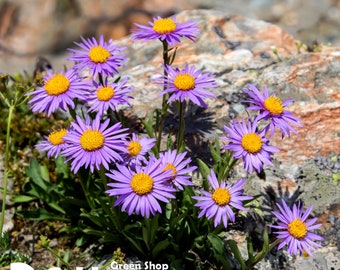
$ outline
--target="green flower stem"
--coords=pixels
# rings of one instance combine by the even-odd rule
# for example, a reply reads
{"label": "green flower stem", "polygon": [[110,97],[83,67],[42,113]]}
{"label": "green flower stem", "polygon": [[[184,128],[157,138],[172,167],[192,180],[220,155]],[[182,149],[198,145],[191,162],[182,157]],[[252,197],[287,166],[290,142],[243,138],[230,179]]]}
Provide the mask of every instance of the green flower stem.
{"label": "green flower stem", "polygon": [[[168,109],[168,105],[167,103],[169,96],[169,94],[164,94],[162,100],[162,104],[161,115],[157,130],[156,143],[157,151],[159,152],[160,150],[162,135],[164,124]],[[167,78],[168,74],[166,69],[165,66],[169,64],[170,58],[169,60],[168,49],[168,45],[167,41],[162,41],[163,47],[163,53],[164,73],[164,78]],[[163,89],[163,91],[166,90],[166,84],[164,84]]]}
{"label": "green flower stem", "polygon": [[9,166],[9,158],[10,152],[9,154],[10,136],[10,129],[12,118],[12,117],[15,107],[13,103],[9,108],[9,113],[7,122],[6,137],[5,156],[5,165],[4,180],[3,195],[2,208],[0,220],[0,236],[1,238],[3,232],[4,218],[6,205],[7,189],[8,182]]}
{"label": "green flower stem", "polygon": [[228,163],[224,170],[221,178],[219,179],[227,179],[227,178],[229,175],[231,170],[234,166],[237,163],[238,159],[234,159],[232,155],[232,152],[230,152],[227,159],[228,161]]}
{"label": "green flower stem", "polygon": [[254,266],[258,263],[263,260],[270,250],[279,244],[282,240],[281,239],[277,239],[272,243],[270,244],[268,250],[263,250],[258,253],[255,257],[254,260],[251,265],[250,265],[245,269],[249,270],[253,269]]}
{"label": "green flower stem", "polygon": [[[91,195],[89,191],[89,185],[91,177],[91,175],[88,170],[84,170],[82,173],[81,171],[77,174],[79,175],[80,183],[87,201],[89,205],[92,210],[96,209],[94,199]],[[87,173],[87,177],[84,177],[86,173]],[[81,168],[80,170],[82,170]]]}
{"label": "green flower stem", "polygon": [[177,148],[178,152],[181,152],[182,146],[184,146],[184,134],[185,128],[184,111],[184,103],[179,101],[178,100],[179,116],[179,125],[177,139]]}
{"label": "green flower stem", "polygon": [[104,192],[107,188],[107,177],[105,173],[106,173],[106,169],[102,166],[101,166],[99,171],[98,169],[98,173],[100,177],[100,178],[102,181],[104,189]]}

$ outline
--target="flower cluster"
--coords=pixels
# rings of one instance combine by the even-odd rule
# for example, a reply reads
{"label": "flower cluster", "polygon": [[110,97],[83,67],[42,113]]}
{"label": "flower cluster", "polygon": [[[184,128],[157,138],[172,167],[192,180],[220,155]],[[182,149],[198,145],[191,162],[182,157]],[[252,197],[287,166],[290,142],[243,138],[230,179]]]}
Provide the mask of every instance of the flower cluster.
{"label": "flower cluster", "polygon": [[[118,70],[127,59],[121,52],[125,49],[111,41],[105,42],[102,35],[98,40],[81,38],[82,42],[76,44],[80,49],[70,49],[71,55],[68,60],[75,62],[73,67],[64,72],[54,73],[50,70],[44,78],[44,84],[26,95],[33,96],[29,102],[33,112],[38,112],[50,115],[60,109],[67,112],[73,117],[69,128],[62,128],[53,131],[36,146],[39,151],[47,152],[47,156],[56,158],[60,155],[69,163],[73,173],[77,173],[82,167],[92,172],[103,170],[111,182],[107,184],[106,195],[114,197],[114,206],[118,206],[129,215],[137,214],[147,218],[163,212],[163,205],[177,199],[176,194],[194,186],[190,176],[198,167],[190,165],[191,159],[183,148],[184,120],[182,107],[185,99],[206,109],[205,99],[217,97],[209,89],[218,87],[213,75],[186,64],[183,68],[173,68],[169,56],[163,64],[164,72],[154,83],[163,87],[159,94],[163,97],[163,111],[156,116],[161,120],[152,126],[160,129],[153,134],[150,127],[146,127],[149,137],[131,131],[120,122],[119,106],[130,106],[129,100],[133,89],[128,83],[128,79],[121,76]],[[253,84],[243,91],[250,97],[244,102],[251,103],[249,110],[258,111],[257,115],[248,119],[234,120],[224,127],[226,135],[220,138],[226,143],[222,148],[232,153],[233,158],[242,160],[245,171],[251,173],[255,170],[260,173],[265,165],[273,166],[272,157],[280,149],[269,144],[276,128],[281,131],[282,138],[296,132],[293,126],[301,127],[300,120],[285,108],[293,101],[291,99],[282,101],[274,95],[270,95],[265,86],[263,95]],[[244,201],[251,201],[253,197],[244,195],[243,187],[246,183],[245,178],[234,181],[228,178],[218,179],[216,172],[212,168],[207,176],[209,187],[201,190],[192,189],[190,196],[193,205],[200,210],[197,218],[205,217],[213,222],[214,227],[221,225],[226,229],[229,222],[235,222],[237,211],[247,211],[244,205]],[[280,222],[270,227],[282,231],[276,232],[278,239],[283,239],[278,248],[288,245],[288,252],[292,254],[305,251],[309,254],[320,245],[313,241],[323,239],[310,231],[321,225],[313,225],[317,219],[308,219],[312,206],[303,214],[300,205],[294,205],[291,211],[283,200],[283,207],[278,205],[280,212],[273,212]],[[148,26],[138,25],[132,32],[132,40],[160,40],[165,47],[178,45],[183,37],[195,42],[199,30],[196,22],[178,23],[175,17],[169,18],[156,17]],[[167,105],[174,101],[179,105],[180,123],[177,141],[161,152],[157,134],[162,135],[162,124],[165,120]],[[167,55],[170,50],[166,49],[162,54]],[[76,107],[81,106],[82,116]]]}
{"label": "flower cluster", "polygon": [[[301,126],[300,119],[296,117],[290,112],[284,109],[292,100],[287,100],[283,102],[277,97],[274,95],[269,95],[266,87],[265,86],[263,96],[260,91],[253,85],[249,85],[249,89],[244,89],[244,92],[249,95],[250,98],[244,101],[257,105],[255,106],[251,106],[247,109],[254,110],[259,110],[259,114],[253,119],[243,119],[240,121],[232,121],[229,126],[223,126],[227,136],[222,136],[221,139],[228,143],[222,147],[233,152],[233,157],[237,159],[242,159],[246,171],[250,173],[255,169],[260,174],[264,164],[273,166],[271,159],[274,153],[280,150],[276,147],[269,145],[269,140],[266,136],[267,132],[270,131],[270,136],[273,136],[275,128],[278,128],[282,133],[282,138],[286,135],[290,135],[290,131],[297,133],[291,126],[291,124],[298,126]],[[259,124],[260,120],[266,121],[266,125],[261,128]]]}

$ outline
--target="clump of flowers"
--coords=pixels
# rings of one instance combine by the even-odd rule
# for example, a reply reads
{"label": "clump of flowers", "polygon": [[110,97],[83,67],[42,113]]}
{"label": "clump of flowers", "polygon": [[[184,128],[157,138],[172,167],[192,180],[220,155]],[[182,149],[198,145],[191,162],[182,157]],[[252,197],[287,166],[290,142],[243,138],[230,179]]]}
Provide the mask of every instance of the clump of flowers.
{"label": "clump of flowers", "polygon": [[[228,224],[236,222],[240,211],[246,213],[248,204],[255,198],[244,194],[245,179],[235,180],[229,173],[238,160],[242,160],[246,173],[261,172],[267,165],[274,166],[272,159],[279,148],[271,145],[267,132],[273,137],[275,129],[279,129],[283,137],[297,131],[290,125],[301,126],[299,119],[286,109],[292,100],[282,101],[274,95],[270,95],[265,86],[263,95],[253,84],[243,91],[250,96],[245,101],[252,104],[248,109],[257,112],[256,116],[232,121],[224,126],[225,135],[218,138],[225,144],[212,154],[218,164],[212,168],[200,161],[198,167],[192,164],[191,153],[186,149],[184,111],[187,102],[206,108],[205,98],[217,98],[213,91],[219,87],[213,74],[199,70],[195,66],[187,64],[183,67],[172,68],[177,48],[169,48],[182,42],[183,37],[195,42],[199,33],[197,23],[193,21],[178,23],[175,17],[167,18],[156,17],[146,26],[137,24],[131,35],[131,39],[144,41],[159,40],[163,45],[163,74],[154,82],[161,87],[159,94],[162,98],[162,108],[151,112],[148,120],[141,119],[147,134],[138,134],[130,130],[120,106],[128,106],[135,90],[118,70],[127,59],[121,53],[124,49],[110,40],[106,43],[103,37],[86,39],[82,38],[82,43],[75,43],[81,49],[70,49],[72,56],[68,59],[76,63],[69,71],[56,74],[48,73],[44,80],[44,85],[27,94],[33,98],[29,101],[33,112],[43,112],[50,116],[59,109],[67,111],[71,122],[70,127],[54,130],[37,145],[38,151],[46,151],[48,157],[61,157],[71,166],[71,171],[79,177],[90,211],[83,210],[81,218],[87,217],[98,226],[102,226],[102,231],[91,229],[83,230],[102,238],[102,242],[128,243],[145,257],[168,253],[169,262],[181,255],[180,266],[191,263],[201,256],[201,262],[207,256],[211,266],[228,268],[231,257],[226,251],[227,244],[235,255],[239,252],[233,243],[224,241],[220,234],[221,230],[228,230]],[[308,220],[312,206],[303,214],[301,205],[294,205],[291,211],[283,200],[283,208],[278,204],[279,211],[272,214],[279,220],[278,225],[269,225],[277,236],[277,244],[279,249],[287,245],[290,255],[305,251],[310,254],[321,245],[314,243],[323,239],[310,231],[321,226],[315,224],[316,218]],[[169,106],[173,102],[177,103],[179,122],[176,134],[168,134],[166,148],[161,142],[164,137],[164,126]],[[241,265],[252,267],[270,250],[268,241],[264,241],[263,251],[253,258],[251,250],[247,261],[237,256]],[[197,186],[191,178],[196,172],[203,181],[203,185]]]}

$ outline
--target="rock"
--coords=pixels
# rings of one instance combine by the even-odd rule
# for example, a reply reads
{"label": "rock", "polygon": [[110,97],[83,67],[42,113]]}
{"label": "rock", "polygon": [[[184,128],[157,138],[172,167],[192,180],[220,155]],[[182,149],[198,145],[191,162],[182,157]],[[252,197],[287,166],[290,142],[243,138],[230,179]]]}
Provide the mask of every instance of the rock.
{"label": "rock", "polygon": [[[307,1],[303,0],[289,1],[263,0],[209,0],[190,0],[186,1],[176,0],[165,1],[155,0],[119,0],[115,1],[105,0],[86,0],[82,1],[68,0],[7,0],[0,3],[0,71],[11,73],[25,70],[29,72],[34,69],[34,62],[38,56],[45,56],[57,62],[63,52],[75,41],[79,41],[79,36],[103,35],[107,38],[118,39],[129,34],[135,22],[145,24],[154,16],[170,16],[183,10],[189,10],[201,8],[218,10],[227,14],[238,14],[250,18],[263,20],[274,23],[306,44],[312,49],[313,45],[333,43],[336,47],[340,45],[339,24],[340,5],[335,1],[327,0],[321,1],[313,0]],[[57,64],[58,69],[63,68],[63,64]],[[230,47],[236,44],[225,42]]]}

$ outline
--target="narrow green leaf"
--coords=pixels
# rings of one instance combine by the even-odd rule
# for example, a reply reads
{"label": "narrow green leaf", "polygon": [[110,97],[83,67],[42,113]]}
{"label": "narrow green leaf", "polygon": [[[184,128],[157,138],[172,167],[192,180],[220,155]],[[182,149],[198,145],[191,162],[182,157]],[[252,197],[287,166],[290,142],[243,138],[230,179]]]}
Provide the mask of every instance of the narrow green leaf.
{"label": "narrow green leaf", "polygon": [[209,233],[207,236],[207,237],[213,248],[218,254],[223,254],[225,253],[225,249],[224,244],[221,238],[215,235],[216,234]]}
{"label": "narrow green leaf", "polygon": [[16,195],[16,196],[11,198],[11,201],[15,203],[23,203],[32,201],[38,199],[35,197],[24,195]]}
{"label": "narrow green leaf", "polygon": [[214,254],[216,255],[214,255],[217,260],[218,261],[222,263],[224,268],[222,269],[227,270],[232,270],[231,266],[228,260],[226,255]]}
{"label": "narrow green leaf", "polygon": [[65,163],[65,158],[60,155],[55,159],[56,169],[56,174],[58,175],[62,175],[63,178],[67,178],[69,174],[69,168],[67,163]]}
{"label": "narrow green leaf", "polygon": [[151,219],[150,238],[150,243],[154,243],[157,230],[158,230],[158,221],[159,215],[156,215],[150,218]]}
{"label": "narrow green leaf", "polygon": [[143,250],[142,246],[140,242],[135,242],[137,241],[127,235],[124,231],[123,233],[124,235],[129,242],[134,246],[136,250],[138,250],[139,253],[144,255],[144,256],[146,255],[144,250]]}
{"label": "narrow green leaf", "polygon": [[142,231],[143,240],[146,245],[148,250],[150,250],[150,241],[147,229],[144,227],[143,226]]}
{"label": "narrow green leaf", "polygon": [[244,270],[246,269],[246,265],[244,260],[238,247],[235,241],[233,240],[228,240],[227,243],[228,244],[236,259],[240,264],[241,265],[241,269]]}
{"label": "narrow green leaf", "polygon": [[165,249],[170,245],[170,243],[168,239],[165,239],[165,240],[158,242],[155,246],[152,251],[152,254],[153,258],[157,257],[158,253]]}
{"label": "narrow green leaf", "polygon": [[49,172],[47,167],[44,165],[40,165],[40,170],[41,176],[45,181],[50,182]]}
{"label": "narrow green leaf", "polygon": [[250,237],[249,236],[248,234],[246,238],[247,242],[247,246],[248,256],[248,260],[246,262],[247,266],[249,266],[253,264],[254,260],[254,254],[253,245]]}
{"label": "narrow green leaf", "polygon": [[30,166],[29,166],[27,174],[30,176],[31,180],[44,190],[47,189],[46,182],[42,177],[41,170],[41,168],[37,160],[38,159],[32,158],[30,160]]}
{"label": "narrow green leaf", "polygon": [[18,211],[17,214],[21,217],[26,218],[30,220],[52,220],[71,221],[67,218],[65,218],[59,215],[57,215],[47,211],[48,210],[41,208],[37,208],[39,209],[31,210],[26,210]]}
{"label": "narrow green leaf", "polygon": [[210,172],[210,169],[201,159],[197,158],[198,166],[201,174],[203,178],[203,187],[205,191],[209,190],[209,184],[207,180],[207,176]]}
{"label": "narrow green leaf", "polygon": [[142,120],[142,122],[147,133],[150,138],[156,137],[155,136],[153,131],[154,115],[154,109],[150,114],[149,118],[146,120],[148,121]]}

